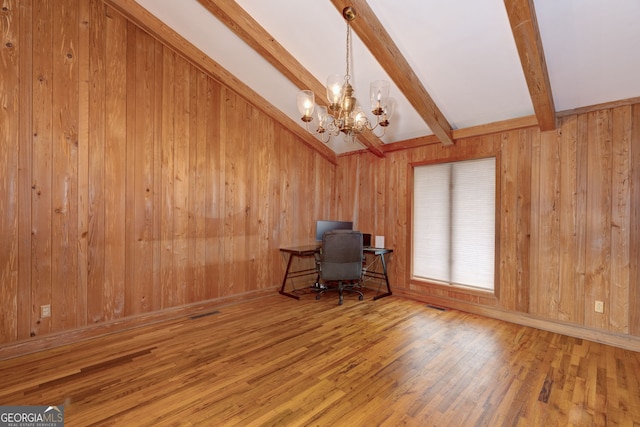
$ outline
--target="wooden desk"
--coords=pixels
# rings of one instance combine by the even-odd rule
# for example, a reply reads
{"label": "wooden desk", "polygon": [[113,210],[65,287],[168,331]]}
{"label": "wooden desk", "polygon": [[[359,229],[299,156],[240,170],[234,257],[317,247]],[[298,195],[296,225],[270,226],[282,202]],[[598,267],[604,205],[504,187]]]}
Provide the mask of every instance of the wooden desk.
{"label": "wooden desk", "polygon": [[[394,250],[383,248],[365,247],[364,252],[365,256],[368,254],[375,256],[374,261],[366,265],[365,269],[363,272],[363,280],[370,278],[374,280],[378,280],[383,281],[386,286],[386,292],[382,294],[378,294],[372,298],[375,300],[392,295],[392,294],[388,277],[386,259],[385,255],[391,254]],[[382,273],[371,269],[379,259],[382,267]]]}
{"label": "wooden desk", "polygon": [[305,268],[291,271],[292,260],[296,258],[314,257],[316,253],[320,251],[320,246],[316,244],[312,245],[308,245],[292,247],[284,247],[279,250],[287,257],[287,264],[281,288],[279,292],[280,294],[300,300],[299,296],[285,291],[286,284],[289,280],[300,277],[315,275],[317,283],[318,277],[318,273],[315,267],[315,260],[314,263],[314,268]]}
{"label": "wooden desk", "polygon": [[[294,258],[299,258],[314,257],[320,250],[320,245],[315,244],[313,245],[307,245],[292,247],[287,247],[279,248],[283,255],[287,256],[285,273],[279,293],[286,296],[299,300],[300,296],[284,291],[288,280],[301,277],[316,275],[316,283],[319,278],[318,272],[316,268],[304,268],[297,270],[291,270],[292,262]],[[375,257],[373,262],[367,264],[363,270],[363,281],[367,278],[375,280],[383,281],[386,286],[386,292],[382,294],[376,295],[373,299],[375,300],[392,295],[387,272],[387,267],[385,255],[392,253],[392,249],[368,247],[363,247],[364,256],[368,254]],[[374,265],[378,259],[382,267],[382,272],[374,271],[370,270],[370,266]]]}

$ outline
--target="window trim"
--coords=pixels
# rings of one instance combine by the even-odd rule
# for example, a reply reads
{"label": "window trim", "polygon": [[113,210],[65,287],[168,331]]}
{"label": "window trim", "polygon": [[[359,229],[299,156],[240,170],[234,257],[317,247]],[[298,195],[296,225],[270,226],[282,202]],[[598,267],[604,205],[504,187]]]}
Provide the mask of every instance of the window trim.
{"label": "window trim", "polygon": [[[496,301],[500,298],[500,270],[501,210],[501,178],[503,173],[500,152],[495,151],[472,156],[454,156],[413,162],[409,162],[407,175],[408,183],[408,196],[411,200],[408,204],[408,221],[407,226],[408,232],[406,281],[412,290],[419,288],[433,290],[443,297],[442,292],[446,292],[448,297],[460,296],[463,298],[456,298],[468,300],[465,296],[480,297],[484,300],[488,299]],[[488,290],[461,285],[445,283],[413,276],[413,255],[414,197],[414,172],[416,167],[484,159],[495,158],[495,191],[494,256],[494,290]]]}

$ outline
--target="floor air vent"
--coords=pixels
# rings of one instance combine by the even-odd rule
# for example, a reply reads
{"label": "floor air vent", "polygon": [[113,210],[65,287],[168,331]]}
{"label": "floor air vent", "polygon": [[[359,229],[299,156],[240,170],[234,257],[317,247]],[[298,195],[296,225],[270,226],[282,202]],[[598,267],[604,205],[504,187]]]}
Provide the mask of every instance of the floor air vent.
{"label": "floor air vent", "polygon": [[193,320],[205,317],[212,315],[218,314],[221,312],[218,310],[216,310],[211,312],[190,316],[190,319]]}
{"label": "floor air vent", "polygon": [[429,304],[427,304],[426,307],[440,311],[446,311],[446,308],[444,307],[437,306]]}

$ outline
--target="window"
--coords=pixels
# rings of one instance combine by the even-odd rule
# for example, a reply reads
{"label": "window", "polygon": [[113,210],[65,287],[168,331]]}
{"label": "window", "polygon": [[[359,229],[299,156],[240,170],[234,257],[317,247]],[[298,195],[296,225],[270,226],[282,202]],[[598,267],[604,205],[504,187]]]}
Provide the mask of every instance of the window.
{"label": "window", "polygon": [[414,167],[412,259],[413,277],[454,285],[458,285],[490,290],[494,290],[496,167],[495,157],[474,160],[421,166]]}

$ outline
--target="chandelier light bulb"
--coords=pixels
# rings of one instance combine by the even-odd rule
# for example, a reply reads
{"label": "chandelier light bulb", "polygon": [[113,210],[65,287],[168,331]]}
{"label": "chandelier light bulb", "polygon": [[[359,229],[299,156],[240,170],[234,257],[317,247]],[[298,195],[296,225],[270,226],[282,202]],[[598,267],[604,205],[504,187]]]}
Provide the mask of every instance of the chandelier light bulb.
{"label": "chandelier light bulb", "polygon": [[318,106],[316,113],[318,124],[317,132],[320,133],[324,133],[326,129],[327,123],[329,119],[329,116],[325,107]]}
{"label": "chandelier light bulb", "polygon": [[368,120],[365,113],[362,109],[362,108],[358,106],[355,111],[354,120],[354,128],[360,132],[364,131],[368,122]]}
{"label": "chandelier light bulb", "polygon": [[303,90],[298,93],[297,100],[297,105],[299,112],[303,115],[302,120],[308,122],[312,120],[312,116],[315,106],[315,96],[313,92],[309,90]]}
{"label": "chandelier light bulb", "polygon": [[393,115],[395,108],[395,98],[387,98],[382,108],[382,115],[378,124],[383,127],[387,127],[390,123],[391,118]]}
{"label": "chandelier light bulb", "polygon": [[389,91],[390,83],[386,81],[382,80],[376,80],[370,84],[370,93],[371,109],[373,114],[377,116],[381,115],[383,110],[383,106],[387,99],[389,95]]}
{"label": "chandelier light bulb", "polygon": [[335,74],[327,77],[327,97],[331,106],[335,106],[339,105],[343,96],[343,88],[345,81],[344,76],[339,74]]}

